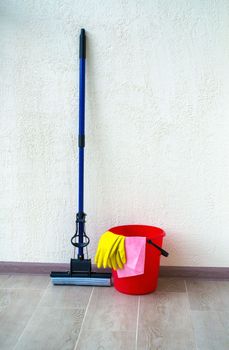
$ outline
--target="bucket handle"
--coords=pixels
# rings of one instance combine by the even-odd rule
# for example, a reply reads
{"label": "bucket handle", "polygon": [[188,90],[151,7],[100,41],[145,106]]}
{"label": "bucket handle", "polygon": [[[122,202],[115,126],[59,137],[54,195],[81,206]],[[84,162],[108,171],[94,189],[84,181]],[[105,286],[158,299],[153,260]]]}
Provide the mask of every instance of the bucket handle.
{"label": "bucket handle", "polygon": [[153,240],[147,239],[147,243],[151,244],[152,245],[160,251],[163,256],[168,257],[169,253],[167,252],[156,244],[151,241]]}

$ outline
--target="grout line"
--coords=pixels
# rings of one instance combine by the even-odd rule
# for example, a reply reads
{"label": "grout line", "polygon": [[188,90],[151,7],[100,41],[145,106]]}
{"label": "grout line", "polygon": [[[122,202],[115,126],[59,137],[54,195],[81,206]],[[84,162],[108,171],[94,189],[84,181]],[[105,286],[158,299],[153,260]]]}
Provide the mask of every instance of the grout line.
{"label": "grout line", "polygon": [[24,334],[33,317],[45,295],[47,292],[49,284],[48,284],[46,288],[45,288],[41,297],[38,303],[34,309],[34,311],[32,313],[20,335],[18,338],[18,339],[14,347],[13,346],[13,350],[16,349],[17,346],[20,340]]}
{"label": "grout line", "polygon": [[186,285],[186,280],[184,278],[184,282],[187,295],[188,294],[187,283]]}
{"label": "grout line", "polygon": [[135,350],[137,350],[138,334],[139,322],[140,306],[140,295],[138,298],[137,316],[136,326],[136,330],[135,345]]}
{"label": "grout line", "polygon": [[190,303],[188,290],[185,278],[184,281],[186,292],[187,297],[188,301],[189,309],[191,315],[191,307]]}
{"label": "grout line", "polygon": [[79,341],[83,328],[83,327],[86,317],[89,307],[92,297],[94,289],[94,288],[93,286],[89,299],[85,312],[81,325],[77,340],[76,339],[76,343],[74,349],[75,350],[76,350],[78,345]]}
{"label": "grout line", "polygon": [[188,290],[185,278],[184,281],[187,297],[188,301],[189,309],[190,318],[193,332],[194,341],[196,350],[198,350],[197,341],[196,343],[195,329],[193,324],[192,317],[191,307],[190,303]]}

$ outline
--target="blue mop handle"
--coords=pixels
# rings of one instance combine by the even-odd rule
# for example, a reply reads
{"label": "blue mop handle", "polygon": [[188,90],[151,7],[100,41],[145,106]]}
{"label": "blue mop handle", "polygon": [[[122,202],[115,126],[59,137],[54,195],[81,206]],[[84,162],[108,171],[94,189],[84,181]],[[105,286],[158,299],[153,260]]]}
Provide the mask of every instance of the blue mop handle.
{"label": "blue mop handle", "polygon": [[[85,30],[81,29],[80,37],[79,56],[79,134],[78,138],[79,156],[79,187],[78,196],[79,194],[78,201],[78,211],[79,215],[82,215],[84,210],[84,158],[85,136],[85,71],[86,49],[86,39]],[[84,223],[79,221],[79,243],[83,243],[84,227]],[[83,247],[79,245],[78,252],[79,256],[83,257]]]}

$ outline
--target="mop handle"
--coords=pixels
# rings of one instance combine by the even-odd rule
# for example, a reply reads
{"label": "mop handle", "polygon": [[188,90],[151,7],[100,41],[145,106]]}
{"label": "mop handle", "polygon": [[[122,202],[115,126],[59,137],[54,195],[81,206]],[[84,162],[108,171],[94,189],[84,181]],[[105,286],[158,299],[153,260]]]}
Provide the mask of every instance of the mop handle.
{"label": "mop handle", "polygon": [[84,158],[85,136],[85,70],[86,48],[86,41],[85,30],[81,29],[79,49],[79,133],[78,137],[79,157],[79,208],[79,213],[83,212],[84,186]]}
{"label": "mop handle", "polygon": [[84,158],[85,136],[85,72],[86,50],[86,40],[85,29],[81,29],[79,47],[79,133],[78,137],[79,157],[79,182],[78,186],[79,190],[78,195],[78,220],[79,218],[78,225],[79,230],[78,233],[79,237],[78,248],[78,257],[83,258],[83,251],[84,245],[83,241],[84,237],[85,225],[84,200]]}

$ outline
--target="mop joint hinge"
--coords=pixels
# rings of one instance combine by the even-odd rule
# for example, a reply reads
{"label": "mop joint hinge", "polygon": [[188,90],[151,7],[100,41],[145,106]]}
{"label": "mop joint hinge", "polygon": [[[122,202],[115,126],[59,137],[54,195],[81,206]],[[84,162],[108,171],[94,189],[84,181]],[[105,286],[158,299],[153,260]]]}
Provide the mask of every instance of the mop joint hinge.
{"label": "mop joint hinge", "polygon": [[83,212],[78,212],[76,215],[76,222],[79,223],[85,223],[86,221],[86,216],[87,214]]}
{"label": "mop joint hinge", "polygon": [[77,275],[78,276],[82,275],[83,276],[90,276],[91,274],[91,259],[71,259],[70,264],[70,272],[71,276]]}
{"label": "mop joint hinge", "polygon": [[78,147],[82,148],[85,147],[85,135],[79,135],[78,138]]}

